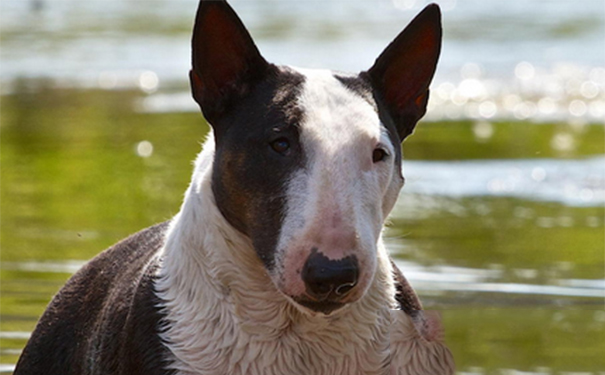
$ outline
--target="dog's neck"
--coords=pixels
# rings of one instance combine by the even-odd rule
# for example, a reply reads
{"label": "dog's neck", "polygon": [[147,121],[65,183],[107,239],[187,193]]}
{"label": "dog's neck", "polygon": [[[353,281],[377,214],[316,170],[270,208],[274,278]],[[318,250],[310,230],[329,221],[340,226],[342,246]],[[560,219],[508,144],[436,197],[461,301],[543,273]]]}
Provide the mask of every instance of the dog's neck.
{"label": "dog's neck", "polygon": [[[383,245],[379,243],[378,268],[373,282],[363,298],[331,316],[312,316],[301,311],[276,289],[247,237],[229,225],[216,206],[211,190],[211,174],[214,151],[212,135],[197,160],[192,182],[187,192],[180,212],[173,220],[168,231],[162,256],[163,260],[156,288],[163,302],[167,320],[164,338],[176,358],[174,366],[184,374],[191,373],[201,374],[214,373],[245,374],[248,366],[258,367],[263,374],[358,374],[382,374],[388,351],[389,309],[395,304],[391,265]],[[284,351],[285,359],[296,353],[301,356],[300,361],[290,359],[280,362],[281,354],[277,351]],[[322,359],[334,362],[332,368],[321,363]]]}

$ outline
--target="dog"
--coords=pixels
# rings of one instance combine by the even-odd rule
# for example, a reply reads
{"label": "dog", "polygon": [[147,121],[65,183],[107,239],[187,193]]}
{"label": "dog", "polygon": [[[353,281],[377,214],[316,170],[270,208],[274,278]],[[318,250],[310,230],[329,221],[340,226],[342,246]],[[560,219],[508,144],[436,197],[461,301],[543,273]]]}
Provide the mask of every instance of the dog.
{"label": "dog", "polygon": [[384,222],[403,187],[401,142],[409,136],[426,110],[430,83],[435,72],[441,46],[441,17],[438,5],[429,5],[394,39],[369,70],[356,74],[278,66],[265,61],[239,17],[225,1],[200,1],[192,37],[192,68],[190,72],[191,94],[213,129],[195,163],[193,176],[179,213],[170,221],[150,227],[122,241],[97,256],[74,275],[50,302],[17,363],[15,375],[127,374],[164,375],[453,375],[453,357],[441,340],[438,319],[424,312],[414,291],[391,260],[381,239]]}

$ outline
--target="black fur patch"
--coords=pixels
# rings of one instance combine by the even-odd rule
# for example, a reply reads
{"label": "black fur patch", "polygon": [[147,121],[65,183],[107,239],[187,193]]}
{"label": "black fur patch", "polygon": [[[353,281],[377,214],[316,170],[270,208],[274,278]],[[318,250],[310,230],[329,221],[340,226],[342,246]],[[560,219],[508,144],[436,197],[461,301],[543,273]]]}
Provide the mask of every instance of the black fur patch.
{"label": "black fur patch", "polygon": [[[296,103],[305,77],[289,68],[272,66],[271,74],[263,81],[258,83],[246,97],[213,124],[216,146],[212,180],[212,187],[218,208],[231,225],[251,238],[258,255],[270,271],[274,265],[274,255],[280,228],[285,214],[286,183],[293,172],[303,167],[305,156],[300,143],[300,130],[299,125],[302,121],[303,111]],[[284,153],[277,152],[271,146],[272,142],[282,139],[286,140],[289,146]]]}
{"label": "black fur patch", "polygon": [[369,80],[366,79],[359,74],[351,75],[344,73],[335,73],[334,77],[349,90],[355,93],[363,98],[367,101],[377,110],[376,102],[375,102],[373,93],[373,89]]}
{"label": "black fur patch", "polygon": [[162,223],[131,236],[102,253],[76,273],[52,300],[29,340],[17,364],[14,375],[86,375],[101,374],[124,375],[169,375],[175,373],[165,369],[171,355],[159,337],[163,315],[157,307],[161,302],[154,292],[154,275],[159,263],[156,253],[162,245],[167,223]]}
{"label": "black fur patch", "polygon": [[408,316],[414,316],[420,310],[422,310],[422,305],[417,295],[395,263],[391,259],[391,263],[393,268],[393,274],[396,290],[395,298],[398,304],[399,309],[403,310]]}

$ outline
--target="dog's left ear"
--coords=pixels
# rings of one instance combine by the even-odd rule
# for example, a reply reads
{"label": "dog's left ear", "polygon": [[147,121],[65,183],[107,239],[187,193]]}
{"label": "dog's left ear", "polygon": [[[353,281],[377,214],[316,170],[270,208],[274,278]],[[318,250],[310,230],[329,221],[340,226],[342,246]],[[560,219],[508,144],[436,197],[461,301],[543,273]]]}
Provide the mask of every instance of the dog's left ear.
{"label": "dog's left ear", "polygon": [[200,106],[205,117],[211,124],[215,125],[215,120],[225,113],[236,101],[246,95],[256,83],[263,78],[271,66],[261,55],[245,27],[233,9],[223,0],[201,0],[197,11],[192,40],[192,68],[190,72],[190,81],[193,97]]}
{"label": "dog's left ear", "polygon": [[417,122],[425,114],[429,95],[429,85],[434,75],[441,48],[442,31],[441,22],[441,13],[438,5],[430,4],[419,14],[410,23],[383,52],[378,58],[372,68],[368,69],[368,74],[375,89],[395,123],[401,142],[412,133]]}

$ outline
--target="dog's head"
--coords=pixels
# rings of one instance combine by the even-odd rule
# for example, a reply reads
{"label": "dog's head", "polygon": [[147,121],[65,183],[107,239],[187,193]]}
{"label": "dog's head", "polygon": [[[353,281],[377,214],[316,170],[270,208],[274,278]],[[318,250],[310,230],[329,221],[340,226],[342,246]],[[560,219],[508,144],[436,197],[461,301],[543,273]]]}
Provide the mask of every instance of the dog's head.
{"label": "dog's head", "polygon": [[199,6],[192,40],[193,54],[190,76],[193,95],[214,131],[215,153],[212,175],[212,188],[218,208],[232,226],[250,238],[259,257],[278,290],[304,311],[328,314],[363,297],[374,277],[378,262],[377,246],[384,221],[394,204],[404,181],[401,172],[401,142],[412,133],[417,121],[425,114],[429,91],[428,87],[435,71],[441,44],[440,10],[435,4],[425,8],[386,49],[369,70],[356,75],[314,70],[303,70],[270,64],[262,57],[241,21],[225,1],[202,1]]}

